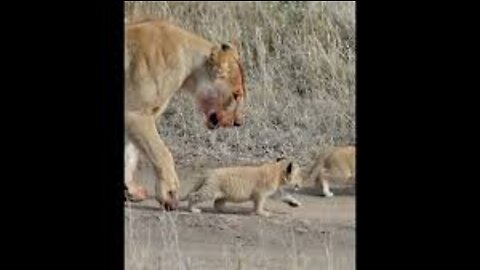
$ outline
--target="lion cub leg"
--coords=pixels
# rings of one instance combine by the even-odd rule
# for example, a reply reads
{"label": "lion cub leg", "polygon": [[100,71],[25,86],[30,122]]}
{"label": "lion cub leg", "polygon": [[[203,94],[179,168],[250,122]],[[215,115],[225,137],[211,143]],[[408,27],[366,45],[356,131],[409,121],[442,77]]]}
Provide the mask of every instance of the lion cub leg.
{"label": "lion cub leg", "polygon": [[326,197],[333,197],[335,193],[331,192],[328,181],[327,180],[323,180],[322,183],[323,188],[322,189],[323,195]]}
{"label": "lion cub leg", "polygon": [[226,199],[222,198],[221,198],[214,200],[214,209],[219,212],[224,213],[222,212],[226,212],[225,206],[226,204]]}
{"label": "lion cub leg", "polygon": [[271,216],[269,212],[264,210],[264,204],[266,200],[266,196],[259,195],[254,198],[254,213],[260,216],[267,217]]}
{"label": "lion cub leg", "polygon": [[330,189],[328,180],[326,179],[326,175],[320,172],[316,179],[315,183],[317,187],[317,188],[321,189],[323,196],[328,197],[333,197],[334,195],[331,191]]}
{"label": "lion cub leg", "polygon": [[212,191],[210,186],[207,184],[203,185],[198,191],[190,193],[188,196],[188,208],[190,212],[195,213],[201,213],[201,209],[197,208],[196,205],[206,201],[213,200],[216,202],[217,197],[214,191]]}
{"label": "lion cub leg", "polygon": [[295,198],[294,199],[293,195],[283,189],[284,188],[279,188],[273,195],[272,197],[275,197],[280,198],[281,201],[287,204],[292,207],[300,207],[302,203]]}

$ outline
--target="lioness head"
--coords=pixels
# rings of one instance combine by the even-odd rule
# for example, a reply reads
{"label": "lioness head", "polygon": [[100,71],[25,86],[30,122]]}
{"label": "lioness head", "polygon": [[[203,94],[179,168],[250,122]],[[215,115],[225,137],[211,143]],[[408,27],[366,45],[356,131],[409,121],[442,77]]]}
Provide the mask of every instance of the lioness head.
{"label": "lioness head", "polygon": [[281,162],[282,165],[285,170],[282,177],[282,183],[280,184],[286,185],[290,187],[292,187],[296,190],[297,190],[302,187],[302,179],[300,171],[300,168],[297,163],[282,158],[277,160],[277,162]]}
{"label": "lioness head", "polygon": [[241,126],[244,121],[244,104],[246,96],[245,80],[238,50],[231,44],[222,44],[213,48],[206,62],[206,66],[211,83],[211,87],[205,91],[199,97],[200,106],[206,117],[206,126],[210,129],[214,129],[220,127],[224,127]]}

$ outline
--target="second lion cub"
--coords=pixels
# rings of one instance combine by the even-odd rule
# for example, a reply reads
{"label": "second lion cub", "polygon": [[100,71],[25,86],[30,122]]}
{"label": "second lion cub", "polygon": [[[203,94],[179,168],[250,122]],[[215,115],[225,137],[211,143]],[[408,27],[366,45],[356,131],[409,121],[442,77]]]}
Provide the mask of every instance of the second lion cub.
{"label": "second lion cub", "polygon": [[320,155],[312,167],[310,174],[310,179],[314,178],[315,186],[320,189],[324,196],[329,197],[335,196],[330,190],[329,183],[331,180],[340,179],[347,182],[354,182],[355,178],[355,172],[356,146],[337,146]]}
{"label": "second lion cub", "polygon": [[226,202],[230,202],[239,203],[249,201],[254,201],[254,213],[259,215],[268,217],[269,213],[263,209],[265,200],[282,186],[289,186],[297,189],[301,187],[302,180],[300,176],[300,170],[297,164],[286,159],[277,159],[276,162],[253,166],[244,166],[221,168],[211,170],[207,170],[192,192],[186,196],[181,200],[188,200],[189,204],[189,211],[197,213],[202,211],[194,206],[209,200],[213,200],[215,210],[222,212],[224,211]]}

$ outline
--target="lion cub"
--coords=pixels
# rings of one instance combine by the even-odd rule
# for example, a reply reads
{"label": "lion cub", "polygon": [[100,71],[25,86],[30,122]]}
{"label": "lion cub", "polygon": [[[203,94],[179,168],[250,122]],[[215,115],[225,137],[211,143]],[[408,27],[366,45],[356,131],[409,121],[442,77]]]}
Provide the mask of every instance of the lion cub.
{"label": "lion cub", "polygon": [[254,201],[254,213],[258,215],[268,217],[270,214],[263,209],[265,200],[271,195],[276,192],[279,187],[286,186],[294,187],[296,189],[301,187],[302,180],[299,172],[300,170],[297,164],[286,159],[280,158],[276,162],[253,166],[245,166],[221,168],[211,170],[207,170],[191,193],[185,196],[182,200],[188,200],[189,204],[189,211],[196,213],[202,212],[195,205],[213,199],[215,211],[224,212],[226,202],[240,203],[250,201]]}
{"label": "lion cub", "polygon": [[310,179],[314,178],[314,185],[321,190],[324,196],[329,197],[334,196],[329,187],[329,181],[340,178],[345,181],[353,182],[355,178],[355,168],[356,146],[338,146],[331,149],[318,157],[311,170],[310,175]]}

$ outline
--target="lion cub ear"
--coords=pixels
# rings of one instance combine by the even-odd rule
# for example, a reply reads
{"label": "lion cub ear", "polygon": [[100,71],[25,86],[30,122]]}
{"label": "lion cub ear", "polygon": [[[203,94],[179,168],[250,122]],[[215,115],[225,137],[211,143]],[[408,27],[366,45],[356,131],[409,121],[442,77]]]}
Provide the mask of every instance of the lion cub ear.
{"label": "lion cub ear", "polygon": [[223,51],[225,52],[230,50],[231,49],[232,49],[231,45],[230,45],[226,43],[222,43],[221,46],[222,51]]}
{"label": "lion cub ear", "polygon": [[289,162],[289,164],[288,164],[286,169],[287,175],[290,175],[292,173],[293,169],[293,162]]}

